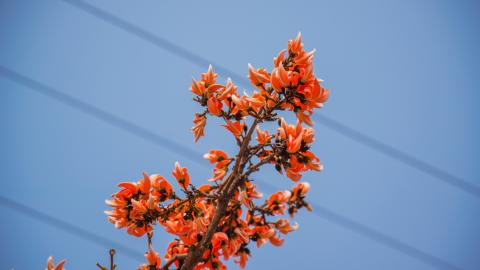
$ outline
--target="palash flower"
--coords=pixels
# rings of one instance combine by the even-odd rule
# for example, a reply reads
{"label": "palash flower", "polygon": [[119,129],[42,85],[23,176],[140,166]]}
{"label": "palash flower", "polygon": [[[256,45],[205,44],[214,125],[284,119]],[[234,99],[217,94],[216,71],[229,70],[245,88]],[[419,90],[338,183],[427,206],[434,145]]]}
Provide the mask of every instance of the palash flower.
{"label": "palash flower", "polygon": [[208,110],[211,114],[217,116],[221,116],[222,114],[222,103],[214,96],[213,96],[209,98],[207,102]]}
{"label": "palash flower", "polygon": [[301,173],[301,172],[305,171],[305,165],[299,162],[298,161],[297,157],[293,156],[290,159],[289,167],[285,170],[286,172],[287,178],[288,176],[291,180],[296,181],[300,180],[302,176]]}
{"label": "palash flower", "polygon": [[60,262],[55,266],[53,262],[53,258],[51,255],[49,258],[48,256],[46,270],[64,270],[64,265],[66,262],[66,260],[63,260]]}
{"label": "palash flower", "polygon": [[192,80],[192,84],[190,87],[190,91],[191,91],[195,94],[199,96],[201,96],[206,95],[207,91],[206,90],[205,83],[202,81],[196,81],[193,77]]}
{"label": "palash flower", "polygon": [[199,81],[196,81],[193,77],[192,80],[192,84],[190,87],[190,91],[199,96],[202,96],[207,98],[211,97],[213,93],[224,87],[223,85],[217,84],[215,78],[217,78],[219,74],[214,73],[213,70],[212,66],[210,65],[208,69],[207,73],[202,73],[201,77],[203,78]]}
{"label": "palash flower", "polygon": [[204,81],[207,86],[208,86],[212,85],[216,83],[216,80],[215,80],[218,76],[219,75],[215,73],[214,74],[212,65],[209,65],[208,71],[206,73],[202,73],[201,75],[202,81]]}
{"label": "palash flower", "polygon": [[230,97],[235,94],[237,94],[237,86],[234,85],[230,78],[228,78],[227,81],[227,83],[223,89],[218,95],[217,98],[219,100],[224,100]]}
{"label": "palash flower", "polygon": [[286,207],[285,205],[289,200],[291,196],[291,192],[287,190],[285,191],[280,191],[275,193],[271,195],[270,196],[267,201],[267,206],[269,210],[273,213],[277,215],[281,215],[284,214],[284,211]]}
{"label": "palash flower", "polygon": [[270,135],[268,131],[269,130],[261,131],[261,130],[258,126],[256,129],[257,136],[256,139],[260,144],[266,144],[270,143],[271,139]]}
{"label": "palash flower", "polygon": [[291,134],[288,135],[288,138],[286,142],[287,148],[287,152],[290,153],[295,153],[299,151],[300,149],[303,137],[303,128],[302,131],[295,137]]}
{"label": "palash flower", "polygon": [[200,137],[204,135],[204,131],[206,123],[206,118],[204,115],[197,113],[196,113],[194,121],[193,120],[194,125],[191,130],[194,134],[194,141],[197,142]]}
{"label": "palash flower", "polygon": [[[255,91],[252,95],[251,97],[246,96],[246,99],[249,103],[250,107],[256,112],[259,112],[260,109],[269,105],[273,106],[273,101],[271,100],[276,98],[273,96],[269,96],[268,92],[262,90],[259,92]],[[268,100],[267,97],[271,97]]]}
{"label": "palash flower", "polygon": [[178,183],[182,188],[186,190],[188,187],[190,183],[190,176],[189,176],[187,168],[181,167],[179,163],[177,161],[175,164],[175,168],[172,173],[172,174],[176,179]]}
{"label": "palash flower", "polygon": [[223,125],[223,128],[224,127],[228,130],[238,139],[242,133],[244,129],[245,125],[239,121],[231,122],[233,121],[228,121],[226,125]]}
{"label": "palash flower", "polygon": [[318,171],[322,171],[323,170],[323,166],[324,165],[320,164],[320,159],[312,152],[308,151],[304,153],[302,153],[302,154],[304,158],[306,158],[307,161],[305,165],[307,169]]}
{"label": "palash flower", "polygon": [[292,192],[291,201],[294,201],[301,197],[305,196],[305,195],[310,189],[310,184],[307,182],[300,182],[293,188]]}
{"label": "palash flower", "polygon": [[257,247],[259,247],[268,242],[276,246],[280,246],[283,244],[283,240],[278,237],[275,232],[274,228],[269,225],[266,225],[262,226],[258,226],[254,227],[251,231],[251,234],[256,241],[257,243]]}
{"label": "palash flower", "polygon": [[230,106],[231,108],[232,115],[233,114],[235,115],[240,113],[243,114],[244,114],[246,110],[250,107],[250,104],[248,100],[247,101],[247,96],[238,97],[237,95],[233,95],[231,96],[232,102]]}
{"label": "palash flower", "polygon": [[302,85],[298,86],[297,91],[305,96],[305,103],[306,108],[311,110],[315,108],[321,108],[328,99],[329,95],[329,90],[322,87],[320,84],[321,81],[315,78],[313,78]]}
{"label": "palash flower", "polygon": [[244,269],[248,260],[249,255],[250,256],[249,252],[245,251],[241,251],[236,254],[237,255],[239,259],[238,260],[234,260],[235,263],[239,265],[241,269]]}
{"label": "palash flower", "polygon": [[255,86],[261,88],[259,89],[264,89],[263,85],[271,80],[270,79],[270,74],[263,68],[262,68],[255,70],[253,66],[250,64],[248,64],[249,73],[248,76],[250,80],[251,83]]}
{"label": "palash flower", "polygon": [[145,256],[149,264],[150,268],[148,268],[149,270],[153,268],[154,269],[160,269],[161,263],[161,259],[158,253],[154,251],[152,246],[150,243],[149,247],[149,251],[145,254]]}
{"label": "palash flower", "polygon": [[289,221],[288,219],[278,219],[275,224],[276,229],[278,229],[281,233],[286,234],[287,234],[298,229],[299,227],[300,226],[296,223],[292,225]]}
{"label": "palash flower", "polygon": [[284,60],[285,56],[285,51],[287,50],[283,49],[285,50],[281,50],[278,54],[277,57],[274,57],[273,62],[275,67],[279,66]]}
{"label": "palash flower", "polygon": [[173,189],[170,183],[163,177],[155,174],[150,176],[151,181],[151,185],[153,189],[152,193],[150,194],[155,197],[156,197],[159,202],[162,202],[169,199],[173,193]]}
{"label": "palash flower", "polygon": [[298,121],[306,124],[310,126],[314,126],[314,124],[311,118],[312,113],[308,111],[304,111],[298,110],[296,114]]}
{"label": "palash flower", "polygon": [[302,37],[300,32],[299,31],[296,38],[288,41],[288,49],[290,53],[298,53],[303,50],[303,45],[301,41],[301,39]]}
{"label": "palash flower", "polygon": [[225,247],[228,245],[229,239],[227,235],[223,232],[216,232],[213,236],[211,241],[213,253],[218,256],[219,252],[219,250],[222,250],[222,254],[226,260],[230,255]]}
{"label": "palash flower", "polygon": [[210,161],[211,164],[220,162],[221,161],[230,159],[229,158],[228,156],[224,151],[220,150],[210,150],[209,153],[204,154],[204,158]]}

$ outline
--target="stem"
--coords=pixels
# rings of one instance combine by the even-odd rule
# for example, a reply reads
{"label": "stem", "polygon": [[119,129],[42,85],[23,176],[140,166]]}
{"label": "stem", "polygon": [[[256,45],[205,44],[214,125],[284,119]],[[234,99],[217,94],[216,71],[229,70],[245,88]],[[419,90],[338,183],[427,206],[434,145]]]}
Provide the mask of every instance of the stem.
{"label": "stem", "polygon": [[164,266],[159,269],[162,270],[168,270],[169,266],[175,262],[177,260],[183,260],[185,259],[187,255],[186,254],[182,254],[180,255],[176,255],[168,261],[166,262]]}
{"label": "stem", "polygon": [[116,265],[114,263],[114,256],[116,252],[115,249],[111,249],[109,250],[110,260],[110,270],[114,270],[116,267]]}
{"label": "stem", "polygon": [[242,162],[245,156],[247,147],[249,143],[254,130],[259,121],[258,119],[255,119],[243,140],[232,171],[222,188],[220,197],[218,203],[217,208],[204,236],[196,246],[191,248],[185,260],[181,270],[191,270],[199,261],[205,250],[210,243],[214,233],[217,231],[217,228],[221,219],[225,214],[228,204],[234,193],[235,189],[239,182],[239,178]]}

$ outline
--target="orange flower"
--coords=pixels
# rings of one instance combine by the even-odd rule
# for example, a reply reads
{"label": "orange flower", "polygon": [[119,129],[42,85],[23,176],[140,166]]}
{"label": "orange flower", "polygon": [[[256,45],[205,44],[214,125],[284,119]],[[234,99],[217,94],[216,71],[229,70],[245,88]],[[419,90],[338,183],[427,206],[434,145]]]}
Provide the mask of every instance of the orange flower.
{"label": "orange flower", "polygon": [[285,52],[287,50],[281,50],[277,56],[278,57],[274,57],[274,66],[276,67],[280,65],[284,60]]}
{"label": "orange flower", "polygon": [[320,159],[313,153],[309,151],[306,152],[302,154],[305,159],[306,157],[306,167],[311,170],[320,171],[324,170],[323,169],[323,165],[321,164],[320,163]]}
{"label": "orange flower", "polygon": [[65,269],[63,267],[66,261],[64,260],[63,260],[56,265],[58,266],[55,266],[53,262],[53,258],[51,255],[47,260],[47,265],[46,270],[61,270]]}
{"label": "orange flower", "polygon": [[230,121],[227,121],[227,124],[222,126],[224,127],[228,130],[238,139],[242,133],[244,129],[245,125],[239,121],[234,122]]}
{"label": "orange flower", "polygon": [[300,180],[302,176],[300,173],[300,172],[305,171],[305,167],[303,164],[299,163],[297,158],[294,156],[292,156],[290,160],[290,165],[286,170],[286,174],[291,180],[296,181]]}
{"label": "orange flower", "polygon": [[294,63],[297,65],[306,65],[311,64],[312,60],[313,62],[313,57],[316,50],[314,48],[312,51],[308,52],[302,51],[298,52],[294,59]]}
{"label": "orange flower", "polygon": [[251,64],[248,64],[249,73],[248,78],[249,76],[250,82],[255,86],[260,88],[258,89],[264,89],[263,85],[266,83],[270,82],[270,74],[263,68],[262,68],[255,70]]}
{"label": "orange flower", "polygon": [[191,130],[194,134],[194,141],[197,142],[200,137],[204,135],[204,130],[206,123],[206,118],[204,115],[197,113],[196,113],[194,121],[193,120],[194,125]]}
{"label": "orange flower", "polygon": [[277,129],[278,136],[281,138],[287,140],[290,135],[295,138],[299,136],[301,132],[302,134],[303,129],[301,125],[301,122],[297,121],[296,125],[287,124],[285,120],[282,117],[280,120],[281,127]]}
{"label": "orange flower", "polygon": [[294,201],[301,197],[303,197],[310,189],[310,184],[307,182],[300,182],[293,188],[292,192],[291,201]]}
{"label": "orange flower", "polygon": [[302,85],[298,86],[297,91],[305,96],[305,104],[309,109],[318,108],[322,107],[324,103],[328,100],[329,94],[329,90],[324,88],[320,84],[320,80],[314,78],[309,80],[309,81]]}
{"label": "orange flower", "polygon": [[301,146],[303,135],[303,130],[295,137],[291,135],[293,134],[289,134],[288,139],[286,142],[287,148],[287,152],[290,153],[295,153],[299,151]]}
{"label": "orange flower", "polygon": [[190,183],[190,179],[187,168],[181,167],[180,166],[178,162],[175,163],[175,168],[172,173],[173,177],[174,176],[181,187],[186,190],[188,187]]}
{"label": "orange flower", "polygon": [[205,154],[204,157],[205,159],[209,160],[211,164],[219,162],[230,158],[228,156],[224,151],[220,150],[210,150],[209,153]]}
{"label": "orange flower", "polygon": [[159,201],[160,202],[167,200],[171,197],[173,193],[173,189],[170,183],[163,177],[155,174],[150,176],[152,188],[153,188],[152,195],[156,197]]}
{"label": "orange flower", "polygon": [[226,167],[222,168],[217,168],[217,167],[213,169],[213,172],[214,174],[212,178],[208,179],[209,182],[214,182],[219,180],[223,180],[226,174]]}
{"label": "orange flower", "polygon": [[256,129],[257,136],[256,139],[260,144],[266,144],[270,143],[271,139],[270,135],[269,134],[268,130],[263,131],[262,132],[258,126]]}
{"label": "orange flower", "polygon": [[192,80],[192,84],[190,87],[190,91],[191,91],[195,94],[199,96],[202,96],[206,94],[207,93],[205,85],[206,84],[202,81],[196,81],[193,77]]}
{"label": "orange flower", "polygon": [[246,99],[249,103],[252,108],[257,112],[258,112],[260,108],[264,107],[267,103],[267,100],[265,96],[269,94],[266,93],[266,91],[257,92],[255,91],[252,96],[253,97],[246,97]]}
{"label": "orange flower", "polygon": [[296,53],[300,52],[303,48],[303,45],[301,41],[301,35],[300,31],[297,35],[297,36],[295,39],[291,40],[288,41],[288,49],[290,53]]}
{"label": "orange flower", "polygon": [[216,80],[215,80],[218,76],[218,74],[214,73],[213,70],[212,65],[209,65],[208,71],[205,73],[201,73],[202,81],[206,83],[204,84],[207,86],[212,85],[216,83]]}
{"label": "orange flower", "polygon": [[[161,263],[161,259],[158,253],[154,251],[151,244],[149,246],[149,252],[146,253],[145,256],[150,266],[153,267],[155,268],[153,269],[160,269]],[[153,268],[149,268],[151,269]]]}
{"label": "orange flower", "polygon": [[208,110],[212,115],[221,116],[222,114],[222,103],[215,97],[213,96],[209,98],[207,103],[208,109]]}
{"label": "orange flower", "polygon": [[276,223],[275,222],[275,226],[281,233],[286,234],[287,234],[298,229],[298,224],[296,223],[292,225],[288,222],[290,221],[286,219],[278,219]]}
{"label": "orange flower", "polygon": [[271,195],[270,196],[267,201],[267,206],[270,211],[276,215],[280,215],[284,213],[285,207],[286,209],[285,203],[288,202],[291,196],[291,192],[286,190],[287,191],[280,191],[275,193]]}
{"label": "orange flower", "polygon": [[218,100],[223,100],[237,93],[237,86],[233,85],[233,84],[230,78],[229,79],[228,77],[226,86],[223,89],[223,90],[217,97]]}
{"label": "orange flower", "polygon": [[216,232],[213,236],[211,241],[214,249],[218,249],[222,246],[228,243],[228,237],[225,233],[221,232]]}
{"label": "orange flower", "polygon": [[237,255],[239,258],[239,260],[235,260],[234,262],[238,264],[242,270],[243,269],[244,269],[246,265],[249,255],[249,254],[248,250],[244,250],[246,251],[241,251],[237,253]]}
{"label": "orange flower", "polygon": [[241,113],[241,114],[246,115],[246,113],[244,114],[244,112],[248,109],[250,105],[248,101],[246,96],[242,96],[241,98],[236,95],[232,95],[231,97],[232,99],[232,103],[234,103],[230,106],[234,107],[231,110],[232,114],[236,114]]}
{"label": "orange flower", "polygon": [[279,235],[274,234],[276,235],[273,235],[273,236],[269,238],[270,243],[275,246],[279,246],[283,245],[284,241],[284,239],[281,239],[277,236]]}
{"label": "orange flower", "polygon": [[313,126],[314,124],[311,119],[311,113],[308,114],[304,111],[298,110],[296,114],[298,120],[301,122],[305,123],[310,126]]}

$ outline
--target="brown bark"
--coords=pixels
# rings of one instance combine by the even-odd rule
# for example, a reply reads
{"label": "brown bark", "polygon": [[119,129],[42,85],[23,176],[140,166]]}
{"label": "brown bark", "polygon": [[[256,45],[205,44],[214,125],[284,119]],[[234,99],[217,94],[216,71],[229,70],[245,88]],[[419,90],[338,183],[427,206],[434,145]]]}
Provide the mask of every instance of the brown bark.
{"label": "brown bark", "polygon": [[190,250],[180,270],[191,270],[198,264],[203,254],[210,243],[213,236],[217,230],[220,221],[225,215],[228,204],[234,194],[237,187],[240,182],[240,177],[243,172],[243,168],[242,163],[248,155],[247,150],[251,137],[259,120],[255,119],[243,140],[238,155],[237,153],[235,164],[231,173],[222,187],[221,195],[218,201],[217,208],[205,234],[197,245]]}

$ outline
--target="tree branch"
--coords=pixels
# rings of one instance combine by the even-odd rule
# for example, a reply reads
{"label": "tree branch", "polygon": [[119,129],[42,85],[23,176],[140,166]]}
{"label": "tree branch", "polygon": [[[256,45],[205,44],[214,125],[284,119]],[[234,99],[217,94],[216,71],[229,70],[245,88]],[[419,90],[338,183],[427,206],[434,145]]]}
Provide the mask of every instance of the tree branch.
{"label": "tree branch", "polygon": [[181,270],[191,270],[199,261],[205,250],[210,243],[214,233],[217,231],[217,228],[221,219],[225,214],[229,202],[234,193],[233,192],[238,184],[238,180],[240,173],[241,164],[245,156],[246,150],[254,130],[260,120],[259,119],[255,119],[243,140],[232,171],[220,192],[220,197],[218,203],[217,208],[204,236],[203,236],[201,240],[196,246],[191,248],[185,260]]}
{"label": "tree branch", "polygon": [[168,261],[166,262],[164,266],[159,269],[162,270],[168,270],[168,269],[172,263],[173,264],[176,260],[183,260],[185,259],[187,255],[186,254],[182,254],[180,255],[176,255]]}

